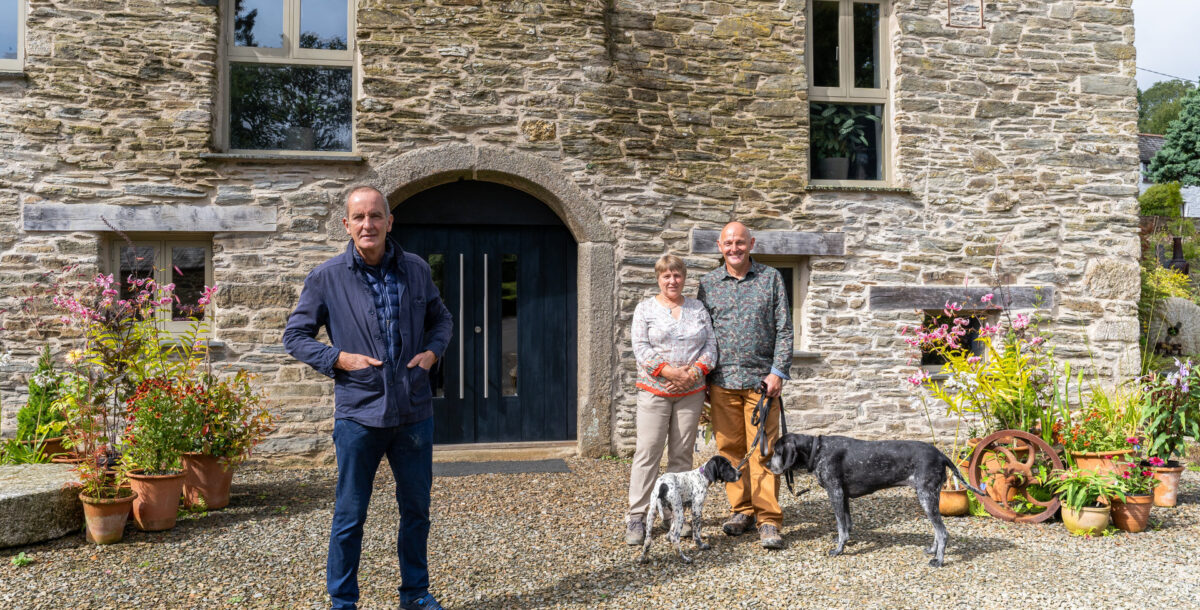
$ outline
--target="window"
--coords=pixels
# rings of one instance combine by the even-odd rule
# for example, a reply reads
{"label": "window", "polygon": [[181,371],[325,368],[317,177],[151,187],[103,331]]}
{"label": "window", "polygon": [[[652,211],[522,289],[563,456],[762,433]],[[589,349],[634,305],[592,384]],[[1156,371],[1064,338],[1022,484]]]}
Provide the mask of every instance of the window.
{"label": "window", "polygon": [[353,1],[349,0],[228,0],[223,3],[224,65],[221,97],[224,106],[218,146],[227,150],[349,152],[353,150],[352,106],[354,97]]}
{"label": "window", "polygon": [[765,256],[754,256],[755,261],[777,269],[782,275],[791,313],[795,339],[794,344],[798,350],[801,343],[803,323],[805,319],[803,315],[809,277],[809,261],[807,257],[775,256],[767,255]]}
{"label": "window", "polygon": [[[971,355],[982,358],[986,355],[984,344],[978,341],[980,330],[987,324],[995,325],[998,321],[999,312],[992,310],[970,311],[965,310],[956,312],[952,315],[948,315],[942,310],[924,312],[922,327],[928,332],[943,326],[948,330],[961,326],[964,333],[958,337],[958,345]],[[946,361],[945,357],[933,349],[927,349],[922,347],[920,364],[928,373],[939,374]],[[955,324],[955,318],[965,320],[967,324]]]}
{"label": "window", "polygon": [[133,238],[132,243],[118,239],[111,241],[110,264],[109,268],[121,286],[120,298],[128,298],[130,290],[127,280],[130,276],[137,278],[150,278],[160,285],[175,284],[174,294],[178,297],[169,312],[164,309],[161,315],[167,329],[172,332],[184,332],[191,329],[193,317],[200,320],[205,318],[203,308],[196,305],[205,287],[213,284],[211,241],[159,240]]}
{"label": "window", "polygon": [[810,170],[813,182],[875,184],[888,178],[887,138],[888,6],[886,0],[815,0],[810,3],[808,64],[810,83]]}
{"label": "window", "polygon": [[0,0],[0,72],[19,72],[23,70],[25,40],[25,0]]}

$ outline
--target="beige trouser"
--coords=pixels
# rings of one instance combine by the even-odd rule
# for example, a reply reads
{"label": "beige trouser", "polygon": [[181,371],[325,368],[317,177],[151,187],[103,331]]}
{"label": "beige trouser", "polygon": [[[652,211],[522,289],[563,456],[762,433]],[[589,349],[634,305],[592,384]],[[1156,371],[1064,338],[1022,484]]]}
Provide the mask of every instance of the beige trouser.
{"label": "beige trouser", "polygon": [[[732,512],[749,515],[756,518],[758,525],[769,524],[781,527],[782,518],[779,500],[779,478],[766,468],[776,439],[779,435],[779,398],[772,400],[770,415],[766,421],[767,456],[763,458],[760,447],[755,447],[748,461],[748,472],[744,469],[738,482],[726,483],[726,491]],[[709,389],[713,426],[718,452],[725,457],[736,467],[741,461],[754,440],[758,430],[751,423],[754,410],[761,395],[752,389],[736,390],[710,385]]]}
{"label": "beige trouser", "polygon": [[629,492],[629,517],[643,517],[649,507],[653,485],[656,480],[665,443],[668,449],[667,473],[684,472],[693,469],[693,454],[699,419],[702,411],[705,393],[701,392],[678,398],[661,397],[644,390],[638,390],[637,397],[636,430],[636,446],[631,469]]}

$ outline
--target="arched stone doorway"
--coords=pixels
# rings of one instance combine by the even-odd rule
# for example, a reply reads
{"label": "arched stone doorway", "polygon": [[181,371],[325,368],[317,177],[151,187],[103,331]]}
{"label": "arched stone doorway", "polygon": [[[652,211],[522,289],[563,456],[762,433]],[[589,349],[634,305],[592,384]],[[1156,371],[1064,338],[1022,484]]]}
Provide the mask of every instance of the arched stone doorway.
{"label": "arched stone doorway", "polygon": [[612,448],[615,347],[615,235],[601,215],[599,203],[585,194],[555,162],[536,155],[498,147],[452,144],[410,151],[376,167],[364,178],[385,193],[393,207],[424,190],[461,179],[490,182],[512,187],[535,198],[556,215],[568,229],[576,244],[576,407],[575,426],[579,454],[593,457],[610,453]]}

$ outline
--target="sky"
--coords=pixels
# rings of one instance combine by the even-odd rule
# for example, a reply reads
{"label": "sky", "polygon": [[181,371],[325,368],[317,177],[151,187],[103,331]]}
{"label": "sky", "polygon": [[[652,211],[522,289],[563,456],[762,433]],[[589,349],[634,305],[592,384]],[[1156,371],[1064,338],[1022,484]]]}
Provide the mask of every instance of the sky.
{"label": "sky", "polygon": [[1137,80],[1139,88],[1144,90],[1160,80],[1170,80],[1170,77],[1148,72],[1147,69],[1191,80],[1200,79],[1200,0],[1133,0],[1135,24],[1135,43],[1137,54]]}

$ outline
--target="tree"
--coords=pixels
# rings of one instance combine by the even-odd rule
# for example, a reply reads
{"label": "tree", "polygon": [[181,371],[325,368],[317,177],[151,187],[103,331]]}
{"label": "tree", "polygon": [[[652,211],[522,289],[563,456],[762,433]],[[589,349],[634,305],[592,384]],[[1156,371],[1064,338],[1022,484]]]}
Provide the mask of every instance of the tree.
{"label": "tree", "polygon": [[1140,133],[1157,134],[1165,134],[1169,127],[1170,122],[1177,118],[1181,108],[1182,99],[1190,92],[1196,90],[1196,84],[1180,80],[1171,80],[1158,82],[1144,91],[1138,90],[1139,114],[1138,128]]}
{"label": "tree", "polygon": [[1149,165],[1149,173],[1154,183],[1162,183],[1178,181],[1185,186],[1200,186],[1200,90],[1192,90],[1182,101],[1182,107],[1178,119],[1172,123],[1166,134],[1164,144]]}

